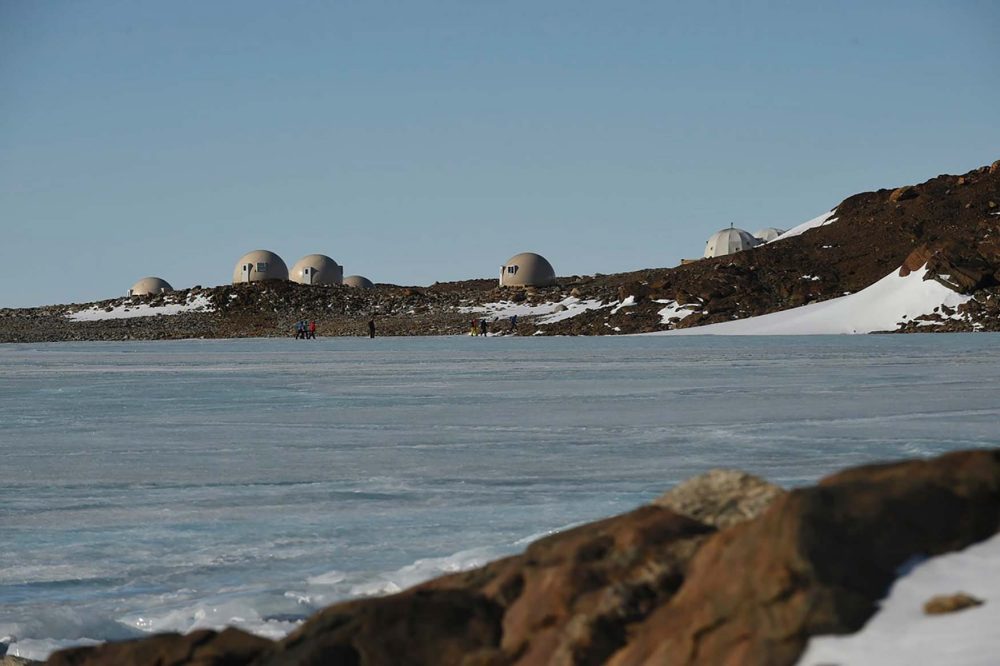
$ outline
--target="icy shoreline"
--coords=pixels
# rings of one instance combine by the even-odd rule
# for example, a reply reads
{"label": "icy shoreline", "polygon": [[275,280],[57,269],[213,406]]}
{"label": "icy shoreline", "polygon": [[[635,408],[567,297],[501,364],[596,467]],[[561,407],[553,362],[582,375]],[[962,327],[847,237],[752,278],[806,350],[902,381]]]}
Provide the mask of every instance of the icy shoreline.
{"label": "icy shoreline", "polygon": [[[383,595],[334,605],[305,621],[262,633],[278,643],[231,629],[188,636],[162,635],[142,641],[76,648],[77,655],[96,648],[106,661],[128,661],[137,649],[145,655],[183,650],[197,661],[199,649],[180,647],[192,641],[233,664],[321,658],[339,645],[367,646],[373,639],[388,658],[397,651],[440,654],[450,642],[459,641],[458,656],[492,644],[490,638],[450,619],[455,612],[478,613],[466,605],[484,603],[495,594],[515,645],[507,650],[541,650],[552,658],[564,640],[576,641],[585,630],[590,650],[602,650],[604,624],[584,623],[585,629],[568,630],[574,618],[602,617],[608,609],[584,603],[593,586],[579,583],[600,570],[616,591],[604,604],[632,604],[623,590],[640,583],[665,613],[649,608],[631,620],[630,640],[603,654],[612,663],[652,663],[677,650],[678,632],[702,633],[701,622],[720,627],[698,650],[706,659],[725,659],[737,652],[776,664],[910,664],[913,660],[964,665],[989,663],[1000,648],[1000,637],[992,629],[1000,616],[1000,542],[996,523],[996,483],[1000,476],[1000,450],[953,453],[934,460],[857,468],[835,474],[818,485],[789,493],[745,473],[716,471],[687,480],[647,506],[625,514],[563,530],[529,544],[526,553],[485,564],[495,554],[482,548],[417,562],[396,572],[394,579],[356,592]],[[919,608],[930,596],[971,591],[981,605],[945,615],[926,616]],[[683,567],[683,585],[663,587],[632,578],[654,566]],[[59,643],[13,639],[8,649],[11,656],[42,657]],[[927,493],[943,493],[937,500],[952,502],[933,516],[925,511]],[[547,624],[535,627],[530,618],[539,603],[549,614]],[[220,627],[203,613],[187,631]],[[309,579],[318,586],[343,580],[336,571]],[[165,628],[155,622],[134,621],[132,625],[152,633]],[[859,603],[873,605],[862,627],[857,624]],[[515,575],[517,590],[505,593],[503,581]],[[406,630],[416,616],[422,616],[420,631]],[[846,588],[838,578],[849,571],[854,578]],[[282,633],[296,629],[294,641],[281,641]],[[383,643],[382,632],[399,636],[394,643]],[[937,557],[914,559],[927,550],[941,553]],[[775,600],[773,587],[792,590]],[[726,636],[735,630],[742,638],[734,643]],[[880,570],[893,562],[896,574]],[[765,574],[748,576],[759,565]],[[802,643],[801,631],[815,637]],[[421,584],[435,573],[447,575]],[[915,516],[923,517],[925,524],[912,524]],[[852,605],[837,599],[846,593]]]}

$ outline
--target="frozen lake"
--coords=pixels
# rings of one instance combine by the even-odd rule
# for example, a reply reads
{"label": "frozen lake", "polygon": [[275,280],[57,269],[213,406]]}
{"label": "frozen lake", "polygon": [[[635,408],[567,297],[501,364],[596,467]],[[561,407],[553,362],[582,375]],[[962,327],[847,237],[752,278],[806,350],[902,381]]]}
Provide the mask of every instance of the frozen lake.
{"label": "frozen lake", "polygon": [[301,618],[339,598],[392,591],[439,573],[485,562],[553,529],[631,509],[692,474],[719,466],[743,468],[785,485],[803,484],[846,465],[997,444],[1000,336],[968,335],[729,338],[445,338],[209,341],[0,345],[0,534],[0,636],[16,637],[10,652],[40,658],[55,646],[232,623],[272,637],[284,634]]}

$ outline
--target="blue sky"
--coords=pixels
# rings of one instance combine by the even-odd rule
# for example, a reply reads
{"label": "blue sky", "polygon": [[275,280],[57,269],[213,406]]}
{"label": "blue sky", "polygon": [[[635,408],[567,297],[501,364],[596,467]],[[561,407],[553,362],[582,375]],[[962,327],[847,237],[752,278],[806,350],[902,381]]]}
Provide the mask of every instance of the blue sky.
{"label": "blue sky", "polygon": [[178,287],[226,283],[240,254],[259,247],[276,251],[290,264],[307,253],[324,253],[375,281],[410,285],[493,275],[506,258],[525,249],[545,254],[561,275],[615,272],[670,265],[701,254],[708,235],[732,222],[747,229],[793,226],[830,208],[850,194],[968,170],[1000,158],[1000,4],[992,2],[456,2],[64,1],[0,0],[0,260],[12,279],[0,281],[0,308],[118,297],[139,277],[157,274]]}

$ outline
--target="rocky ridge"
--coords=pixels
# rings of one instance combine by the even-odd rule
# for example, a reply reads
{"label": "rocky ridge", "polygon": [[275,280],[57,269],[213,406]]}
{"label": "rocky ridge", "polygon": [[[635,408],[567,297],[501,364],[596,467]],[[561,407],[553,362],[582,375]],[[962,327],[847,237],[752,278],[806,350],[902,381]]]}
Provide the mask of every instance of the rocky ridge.
{"label": "rocky ridge", "polygon": [[[900,322],[900,332],[1000,330],[1000,160],[960,176],[942,175],[920,184],[853,195],[834,208],[835,221],[794,236],[731,255],[698,261],[671,268],[645,269],[622,274],[562,277],[554,287],[522,290],[496,287],[496,280],[472,280],[417,287],[378,285],[373,290],[306,286],[283,281],[193,289],[146,297],[120,298],[83,305],[63,305],[21,309],[0,309],[0,342],[253,337],[287,336],[299,319],[316,320],[321,336],[366,334],[368,317],[375,316],[380,335],[447,335],[467,332],[475,309],[491,303],[534,304],[548,314],[567,298],[599,300],[604,306],[549,324],[522,315],[518,334],[593,335],[646,332],[696,326],[760,315],[854,293],[897,270],[909,271],[928,265],[928,277],[973,298],[953,312],[935,311],[914,322]],[[191,301],[198,296],[210,300],[212,311],[91,321],[73,321],[66,316],[90,307],[100,310]],[[664,305],[680,308],[674,321],[661,322]]]}
{"label": "rocky ridge", "polygon": [[56,666],[110,664],[174,664],[278,666],[288,664],[453,664],[467,666],[628,664],[794,664],[812,636],[856,632],[876,610],[904,562],[957,550],[995,535],[1000,529],[1000,449],[951,453],[935,459],[863,466],[834,474],[815,485],[787,492],[744,473],[715,471],[682,484],[652,504],[615,517],[584,525],[536,541],[523,553],[468,571],[443,577],[390,596],[349,601],[322,610],[285,639],[274,642],[233,630],[158,635],[143,640],[71,649],[54,654],[47,663]]}

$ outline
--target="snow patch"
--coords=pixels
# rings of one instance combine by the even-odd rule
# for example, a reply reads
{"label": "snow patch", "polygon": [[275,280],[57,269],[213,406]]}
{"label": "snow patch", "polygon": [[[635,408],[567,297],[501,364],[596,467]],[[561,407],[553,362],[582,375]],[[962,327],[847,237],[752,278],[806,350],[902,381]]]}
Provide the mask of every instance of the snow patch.
{"label": "snow patch", "polygon": [[[799,666],[817,666],[824,664],[878,665],[943,664],[961,666],[996,664],[1000,649],[1000,561],[1000,534],[957,553],[947,554],[920,562],[896,581],[880,609],[859,632],[848,636],[824,636],[812,638]],[[924,615],[922,608],[924,603],[933,596],[963,592],[985,601],[984,605],[945,615]]]}
{"label": "snow patch", "polygon": [[136,303],[131,300],[127,300],[108,311],[98,306],[94,306],[80,311],[69,313],[65,316],[72,321],[95,321],[144,317],[164,315],[174,315],[193,312],[210,312],[214,310],[211,299],[203,295],[189,296],[185,301],[176,303],[167,303],[157,306],[141,303]]}
{"label": "snow patch", "polygon": [[635,297],[630,295],[622,301],[611,310],[610,314],[614,314],[626,307],[631,307],[636,305],[636,301]]}
{"label": "snow patch", "polygon": [[776,242],[799,235],[811,229],[833,223],[838,219],[833,217],[836,211],[832,210],[799,225],[787,231],[771,241],[770,243]]}
{"label": "snow patch", "polygon": [[661,317],[661,324],[667,325],[683,319],[699,310],[700,305],[691,304],[679,305],[676,301],[667,299],[659,299],[654,302],[666,305],[663,309],[659,310],[657,314]]}
{"label": "snow patch", "polygon": [[954,309],[972,297],[956,293],[934,280],[924,280],[927,272],[925,267],[902,278],[896,271],[863,290],[851,295],[760,316],[678,330],[655,332],[646,335],[794,335],[866,333],[896,330],[900,322],[914,319],[933,312],[934,308],[945,305]]}
{"label": "snow patch", "polygon": [[512,316],[536,318],[536,324],[549,324],[571,318],[589,310],[599,309],[606,307],[602,301],[594,299],[581,300],[575,297],[568,297],[556,303],[529,304],[504,301],[473,306],[464,306],[459,308],[460,312],[476,314],[490,318],[505,319]]}

